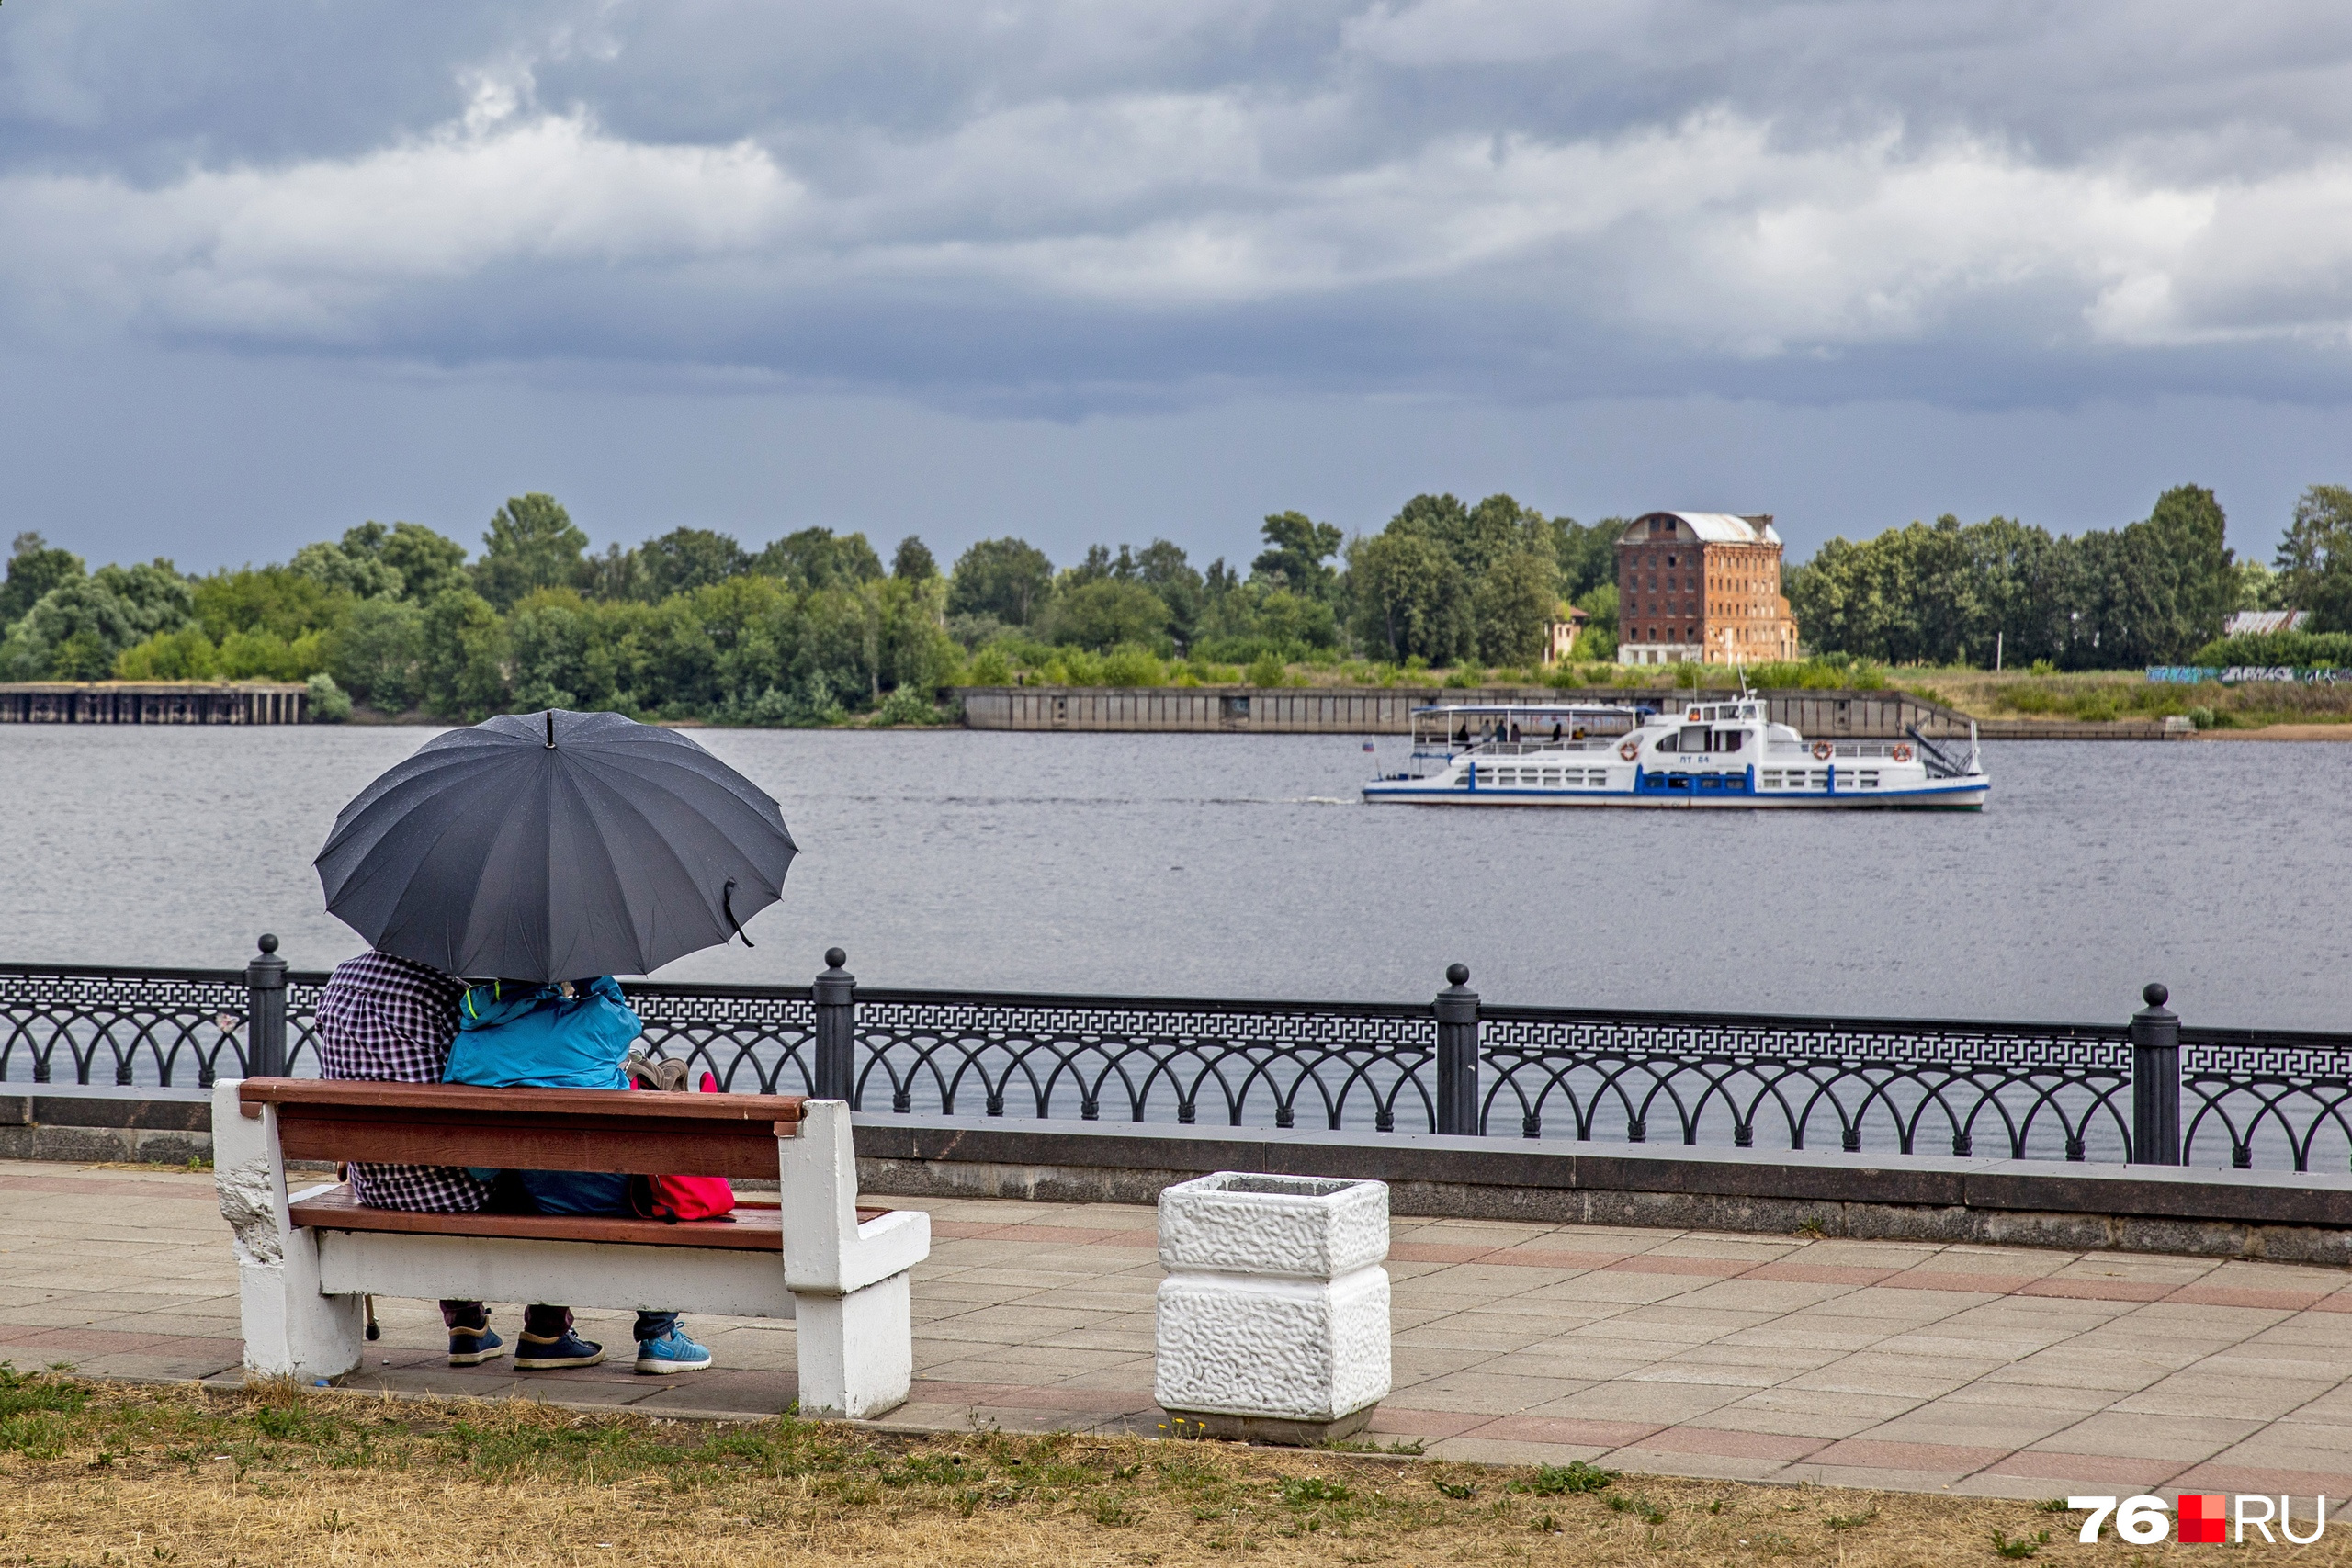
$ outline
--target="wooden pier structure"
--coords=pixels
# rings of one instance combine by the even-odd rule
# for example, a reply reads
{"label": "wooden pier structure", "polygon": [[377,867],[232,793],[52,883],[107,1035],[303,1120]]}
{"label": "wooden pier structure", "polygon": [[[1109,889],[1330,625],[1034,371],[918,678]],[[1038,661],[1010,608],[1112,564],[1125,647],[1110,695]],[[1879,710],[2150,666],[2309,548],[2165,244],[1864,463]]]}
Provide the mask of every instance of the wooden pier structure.
{"label": "wooden pier structure", "polygon": [[269,725],[302,723],[306,716],[308,685],[280,682],[62,682],[0,683],[0,724],[132,724]]}
{"label": "wooden pier structure", "polygon": [[[1739,695],[1736,690],[1674,691],[1653,688],[1447,688],[1308,687],[1295,688],[1069,688],[1017,686],[957,688],[966,726],[975,729],[1348,734],[1408,734],[1412,709],[1435,704],[1633,703],[1665,709],[1685,703],[1731,701]],[[1760,690],[1773,720],[1794,727],[1810,739],[1900,739],[1916,729],[1931,739],[1966,739],[1970,718],[1958,711],[1898,690]]]}

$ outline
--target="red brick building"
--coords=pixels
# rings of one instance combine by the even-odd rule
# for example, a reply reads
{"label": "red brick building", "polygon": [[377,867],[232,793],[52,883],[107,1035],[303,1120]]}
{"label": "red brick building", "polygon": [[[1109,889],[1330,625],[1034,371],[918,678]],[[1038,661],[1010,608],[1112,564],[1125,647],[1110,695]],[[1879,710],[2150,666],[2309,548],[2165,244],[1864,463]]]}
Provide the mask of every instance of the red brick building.
{"label": "red brick building", "polygon": [[1797,629],[1781,586],[1783,547],[1769,515],[1658,512],[1634,519],[1617,543],[1619,660],[1627,665],[1699,661],[1729,664],[1794,659],[1797,652]]}

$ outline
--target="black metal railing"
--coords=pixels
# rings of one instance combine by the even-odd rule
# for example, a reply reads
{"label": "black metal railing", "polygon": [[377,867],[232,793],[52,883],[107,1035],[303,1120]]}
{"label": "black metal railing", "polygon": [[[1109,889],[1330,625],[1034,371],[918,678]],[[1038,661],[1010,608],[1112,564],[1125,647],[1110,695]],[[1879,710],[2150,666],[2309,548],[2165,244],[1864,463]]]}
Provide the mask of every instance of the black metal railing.
{"label": "black metal railing", "polygon": [[[732,987],[639,982],[626,986],[651,1055],[687,1061],[729,1090],[816,1093],[877,1112],[1420,1132],[1601,1142],[1924,1155],[2352,1170],[2352,1035],[2182,1027],[2162,986],[2146,987],[2142,1010],[2118,1025],[1979,1022],[1484,1006],[1458,964],[1431,1004],[1283,1002],[859,988],[837,948],[810,987]],[[0,964],[0,1084],[206,1085],[221,1075],[317,1073],[316,1006],[327,975],[289,971],[267,936],[243,972]]]}

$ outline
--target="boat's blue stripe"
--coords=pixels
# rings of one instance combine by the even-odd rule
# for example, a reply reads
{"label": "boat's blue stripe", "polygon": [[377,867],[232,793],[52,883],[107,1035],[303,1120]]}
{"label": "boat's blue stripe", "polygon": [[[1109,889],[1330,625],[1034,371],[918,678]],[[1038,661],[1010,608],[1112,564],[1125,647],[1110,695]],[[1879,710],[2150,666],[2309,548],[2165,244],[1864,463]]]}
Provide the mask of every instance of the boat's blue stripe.
{"label": "boat's blue stripe", "polygon": [[[1825,791],[1747,791],[1736,789],[1714,792],[1664,790],[1636,792],[1622,789],[1529,788],[1522,786],[1489,786],[1475,793],[1487,796],[1519,798],[1536,796],[1616,797],[1651,801],[1710,798],[1730,801],[1807,799],[1857,801],[1923,795],[1930,796],[1990,790],[1989,782],[1909,790],[1850,790],[1834,795]],[[1453,785],[1435,788],[1402,788],[1371,784],[1362,788],[1364,795],[1453,796],[1473,793]]]}

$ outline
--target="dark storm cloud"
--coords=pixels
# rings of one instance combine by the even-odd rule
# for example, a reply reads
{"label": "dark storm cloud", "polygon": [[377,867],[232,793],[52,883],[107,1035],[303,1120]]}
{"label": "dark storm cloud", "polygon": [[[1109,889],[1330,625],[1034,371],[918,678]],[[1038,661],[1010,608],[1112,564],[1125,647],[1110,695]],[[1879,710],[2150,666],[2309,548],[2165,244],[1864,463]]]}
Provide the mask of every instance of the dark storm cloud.
{"label": "dark storm cloud", "polygon": [[20,238],[0,259],[0,330],[52,350],[96,340],[440,366],[581,364],[742,376],[783,389],[882,391],[954,407],[1076,413],[1264,390],[1457,394],[1514,401],[1695,391],[1806,400],[1897,396],[1976,408],[2199,388],[2259,397],[2341,397],[2352,302],[2352,14],[2336,6],[1807,4],[1419,0],[1323,5],[1202,0],[1159,6],[616,5],[13,7],[0,17],[0,223]]}

